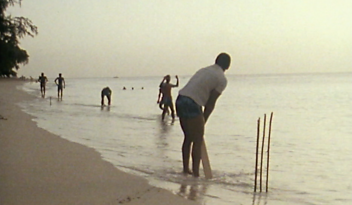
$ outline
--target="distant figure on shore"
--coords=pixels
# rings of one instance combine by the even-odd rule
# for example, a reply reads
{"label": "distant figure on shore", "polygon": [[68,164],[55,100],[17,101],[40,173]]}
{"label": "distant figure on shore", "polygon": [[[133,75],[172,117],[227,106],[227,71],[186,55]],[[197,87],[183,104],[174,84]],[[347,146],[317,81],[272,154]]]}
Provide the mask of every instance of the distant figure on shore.
{"label": "distant figure on shore", "polygon": [[102,89],[101,94],[101,106],[104,106],[104,98],[106,97],[108,100],[108,105],[111,105],[111,98],[112,92],[110,88],[108,87],[106,87]]}
{"label": "distant figure on shore", "polygon": [[[175,85],[170,83],[171,78],[170,75],[166,75],[161,82],[159,86],[162,96],[162,98],[160,102],[159,107],[163,106],[162,119],[163,121],[165,117],[165,115],[168,111],[169,108],[171,111],[171,115],[174,120],[175,117],[174,106],[171,93],[171,89],[175,87],[178,87],[179,83],[179,79],[177,75],[175,76],[177,81]],[[160,105],[161,104],[163,105]]]}
{"label": "distant figure on shore", "polygon": [[126,90],[126,87],[123,87],[123,90]]}
{"label": "distant figure on shore", "polygon": [[40,75],[37,81],[38,82],[40,82],[40,88],[42,97],[45,97],[46,89],[46,84],[48,81],[47,77],[43,74],[45,73],[41,73],[41,77]]}
{"label": "distant figure on shore", "polygon": [[63,96],[63,90],[65,87],[65,82],[64,78],[63,78],[61,73],[59,73],[59,77],[56,78],[54,82],[55,82],[55,83],[58,87],[58,97],[59,99],[61,94],[61,100]]}
{"label": "distant figure on shore", "polygon": [[[229,55],[225,53],[221,53],[217,57],[213,65],[203,68],[197,71],[180,91],[176,101],[176,108],[178,116],[179,116],[180,124],[184,134],[184,139],[182,147],[183,171],[186,174],[193,174],[194,177],[199,177],[199,169],[201,157],[201,148],[203,140],[205,125],[215,106],[216,101],[226,87],[227,81],[224,72],[230,67],[231,59]],[[190,149],[192,152],[192,172],[189,168]]]}

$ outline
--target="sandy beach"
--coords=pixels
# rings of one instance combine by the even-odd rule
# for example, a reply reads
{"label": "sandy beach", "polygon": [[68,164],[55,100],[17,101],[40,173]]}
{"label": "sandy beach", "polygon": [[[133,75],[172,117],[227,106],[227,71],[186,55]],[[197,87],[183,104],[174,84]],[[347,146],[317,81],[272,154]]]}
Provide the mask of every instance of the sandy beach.
{"label": "sandy beach", "polygon": [[91,148],[64,139],[38,127],[32,119],[33,117],[23,112],[16,103],[28,101],[33,97],[15,88],[23,83],[23,81],[10,79],[0,79],[0,205],[23,205],[82,204],[95,204],[99,205],[112,204],[146,205],[165,204],[171,205],[182,204],[199,204],[183,198],[163,189],[150,186],[146,180],[120,171],[111,164],[103,160],[98,152]]}

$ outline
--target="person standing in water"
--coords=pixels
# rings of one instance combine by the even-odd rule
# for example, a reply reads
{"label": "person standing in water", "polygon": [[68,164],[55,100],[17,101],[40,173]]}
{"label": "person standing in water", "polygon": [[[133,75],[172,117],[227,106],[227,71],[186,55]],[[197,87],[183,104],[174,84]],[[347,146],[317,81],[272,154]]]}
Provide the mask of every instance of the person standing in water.
{"label": "person standing in water", "polygon": [[55,83],[58,87],[58,97],[59,99],[61,94],[61,100],[63,95],[63,90],[65,87],[65,82],[64,78],[63,78],[61,73],[59,73],[59,77],[56,78],[54,82],[55,82]]}
{"label": "person standing in water", "polygon": [[40,86],[41,94],[44,99],[45,95],[46,89],[46,84],[48,81],[47,77],[43,74],[45,73],[41,73],[41,77],[40,75],[37,81],[38,82],[40,82]]}
{"label": "person standing in water", "polygon": [[[158,105],[161,110],[164,110],[163,97],[162,91],[161,87],[165,84],[164,83],[165,75],[162,81],[159,86],[159,90],[157,102]],[[169,109],[167,109],[167,113],[169,116]]]}
{"label": "person standing in water", "polygon": [[104,106],[104,101],[105,95],[108,100],[108,105],[111,105],[111,98],[112,92],[110,88],[108,87],[106,87],[102,89],[101,94],[101,105]]}
{"label": "person standing in water", "polygon": [[[215,107],[216,102],[218,98],[227,86],[227,80],[224,73],[229,67],[231,62],[231,58],[227,53],[222,53],[217,56],[214,64],[199,70],[194,74],[188,82],[179,92],[176,102],[176,108],[178,116],[179,116],[180,124],[184,134],[184,140],[182,146],[183,172],[186,174],[193,174],[194,177],[199,177],[199,169],[201,157],[201,148],[203,140],[205,125],[210,115]],[[190,151],[192,150],[192,172],[189,168]]]}
{"label": "person standing in water", "polygon": [[179,83],[179,80],[177,75],[175,76],[177,81],[175,85],[170,83],[171,78],[170,75],[166,75],[168,76],[165,76],[159,86],[162,96],[161,102],[159,102],[163,105],[162,120],[164,120],[165,116],[165,115],[168,111],[169,108],[171,111],[171,115],[174,120],[175,116],[174,106],[171,93],[171,89],[175,87],[178,87]]}

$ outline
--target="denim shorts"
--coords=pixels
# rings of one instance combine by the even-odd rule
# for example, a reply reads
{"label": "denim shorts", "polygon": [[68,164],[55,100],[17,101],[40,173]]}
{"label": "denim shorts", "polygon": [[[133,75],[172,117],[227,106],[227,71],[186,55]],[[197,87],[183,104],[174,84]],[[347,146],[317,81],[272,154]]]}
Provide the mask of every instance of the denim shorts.
{"label": "denim shorts", "polygon": [[163,97],[161,103],[168,106],[173,107],[173,105],[172,98],[170,97]]}
{"label": "denim shorts", "polygon": [[196,103],[193,99],[190,98],[185,96],[179,95],[176,100],[176,107],[177,115],[181,118],[193,118],[203,114],[202,109],[202,107]]}

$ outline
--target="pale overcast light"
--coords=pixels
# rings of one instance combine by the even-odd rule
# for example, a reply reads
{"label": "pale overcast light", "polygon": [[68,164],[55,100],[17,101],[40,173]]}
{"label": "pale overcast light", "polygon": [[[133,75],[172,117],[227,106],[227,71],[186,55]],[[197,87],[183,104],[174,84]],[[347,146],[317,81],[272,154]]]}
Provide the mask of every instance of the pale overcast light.
{"label": "pale overcast light", "polygon": [[42,71],[49,77],[56,77],[60,71],[66,77],[161,76],[166,74],[191,75],[199,68],[212,64],[217,54],[224,51],[232,55],[232,64],[228,74],[308,73],[323,72],[352,72],[352,0],[192,0],[88,0],[22,0],[22,6],[9,7],[6,13],[15,16],[23,16],[31,19],[38,28],[39,34],[35,38],[27,37],[21,40],[21,45],[30,55],[29,64],[21,67],[18,73],[27,77],[37,77]]}

